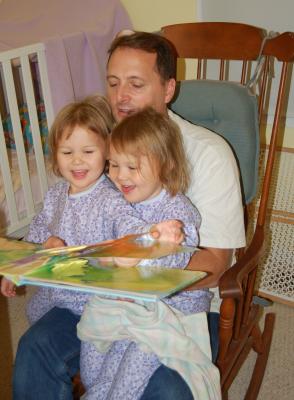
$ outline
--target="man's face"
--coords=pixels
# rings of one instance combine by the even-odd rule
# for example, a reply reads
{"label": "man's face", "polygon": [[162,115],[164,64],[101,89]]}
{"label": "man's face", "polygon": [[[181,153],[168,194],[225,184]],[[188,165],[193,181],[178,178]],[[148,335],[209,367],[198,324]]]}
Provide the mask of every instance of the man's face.
{"label": "man's face", "polygon": [[175,88],[175,82],[173,78],[164,83],[161,79],[156,67],[156,54],[129,48],[117,48],[111,56],[108,64],[107,73],[107,94],[115,120],[118,122],[127,116],[140,110],[147,106],[150,106],[160,113],[166,113],[166,104],[172,99]]}

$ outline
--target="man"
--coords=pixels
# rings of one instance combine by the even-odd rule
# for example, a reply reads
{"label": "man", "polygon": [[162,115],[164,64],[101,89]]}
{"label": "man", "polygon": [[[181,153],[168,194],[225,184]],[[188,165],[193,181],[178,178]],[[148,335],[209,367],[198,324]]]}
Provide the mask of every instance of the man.
{"label": "man", "polygon": [[[233,249],[245,246],[242,205],[238,170],[232,152],[223,139],[206,129],[192,125],[166,109],[175,92],[175,60],[173,48],[169,42],[160,36],[148,33],[135,33],[130,35],[118,37],[113,43],[110,49],[107,70],[107,94],[114,117],[118,121],[147,106],[151,106],[160,112],[167,113],[180,127],[188,157],[192,166],[192,182],[188,195],[200,212],[202,219],[200,231],[200,242],[201,250],[194,255],[188,268],[213,272],[203,285],[212,287],[217,286],[218,279],[231,263]],[[21,339],[17,354],[14,375],[14,400],[22,399],[45,400],[72,399],[71,388],[71,377],[79,370],[79,359],[80,343],[76,335],[76,325],[79,318],[68,310],[55,308],[48,313],[27,331]],[[192,395],[188,386],[177,372],[161,366],[153,375],[143,395],[141,400],[191,400]]]}
{"label": "man", "polygon": [[[228,145],[218,136],[207,130],[188,123],[170,111],[169,115],[179,126],[183,134],[184,144],[192,166],[192,182],[188,195],[200,212],[202,219],[200,230],[200,243],[203,250],[195,254],[190,268],[197,269],[200,265],[203,270],[214,272],[210,283],[205,282],[206,286],[217,286],[219,276],[223,273],[226,267],[230,265],[232,253],[232,249],[244,246],[244,238],[243,215],[238,171],[234,157]],[[167,113],[167,105],[173,97],[175,89],[175,59],[173,49],[165,39],[154,34],[139,33],[120,37],[111,45],[107,73],[107,93],[114,117],[118,121],[144,107],[148,105],[163,113]]]}

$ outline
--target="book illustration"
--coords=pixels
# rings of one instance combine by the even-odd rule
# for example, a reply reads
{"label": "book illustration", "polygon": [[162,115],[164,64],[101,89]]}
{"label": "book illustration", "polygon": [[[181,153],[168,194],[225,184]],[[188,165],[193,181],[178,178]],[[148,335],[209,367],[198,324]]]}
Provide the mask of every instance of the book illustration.
{"label": "book illustration", "polygon": [[94,267],[88,264],[82,266],[77,259],[78,265],[71,266],[78,269],[82,268],[82,272],[78,275],[73,275],[69,274],[65,271],[55,270],[49,267],[40,269],[27,274],[23,279],[24,284],[59,287],[114,297],[121,297],[133,299],[140,299],[154,301],[170,295],[183,288],[201,279],[206,276],[205,272],[165,268],[166,267],[143,267],[121,268],[109,263],[109,268],[104,268]]}
{"label": "book illustration", "polygon": [[77,255],[81,256],[90,254],[93,257],[117,257],[140,258],[145,258],[150,259],[162,257],[181,252],[192,252],[196,251],[196,248],[192,246],[184,246],[169,242],[163,242],[151,238],[149,234],[138,234],[128,235],[118,239],[110,240],[103,242],[90,245],[71,246],[39,250],[38,254],[57,255]]}
{"label": "book illustration", "polygon": [[113,257],[158,258],[171,253],[193,251],[194,247],[188,247],[159,242],[155,240],[147,240],[137,235],[131,235],[120,239],[88,246],[74,246],[65,253],[63,247],[56,252],[46,251],[40,251],[40,246],[32,245],[15,250],[0,250],[0,273],[13,281],[18,285],[22,284],[63,288],[116,297],[154,301],[167,296],[207,276],[205,272],[184,270],[161,267],[139,267],[125,268],[117,267],[113,261]]}
{"label": "book illustration", "polygon": [[53,277],[60,278],[75,276],[83,277],[85,273],[85,269],[83,267],[87,265],[89,261],[87,259],[83,259],[76,258],[71,260],[72,259],[57,262],[52,266],[51,270]]}

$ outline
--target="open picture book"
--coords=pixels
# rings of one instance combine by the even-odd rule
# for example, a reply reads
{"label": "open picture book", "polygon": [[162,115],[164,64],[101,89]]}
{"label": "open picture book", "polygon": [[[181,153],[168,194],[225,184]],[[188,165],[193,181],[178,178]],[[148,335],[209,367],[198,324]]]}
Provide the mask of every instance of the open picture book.
{"label": "open picture book", "polygon": [[193,271],[152,266],[139,266],[128,268],[118,267],[114,261],[114,257],[121,257],[147,259],[154,259],[181,252],[194,252],[196,248],[189,246],[183,246],[151,239],[145,235],[130,235],[119,239],[90,245],[60,247],[45,250],[39,245],[26,242],[0,238],[0,274],[11,280],[17,285],[30,285],[56,287],[82,291],[115,298],[138,299],[149,301],[156,301],[180,290],[205,277],[207,273],[200,271]]}

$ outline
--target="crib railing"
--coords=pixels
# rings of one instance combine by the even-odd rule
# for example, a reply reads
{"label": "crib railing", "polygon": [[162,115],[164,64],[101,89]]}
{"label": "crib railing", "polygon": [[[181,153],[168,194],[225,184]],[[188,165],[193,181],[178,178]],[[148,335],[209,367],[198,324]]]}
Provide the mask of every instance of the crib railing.
{"label": "crib railing", "polygon": [[[0,234],[18,236],[22,236],[22,231],[30,222],[32,218],[37,212],[33,197],[26,152],[23,137],[23,133],[20,120],[18,97],[14,72],[15,68],[19,69],[21,84],[21,94],[27,106],[33,141],[33,151],[36,159],[37,171],[42,200],[48,188],[46,171],[44,157],[37,111],[37,96],[41,96],[45,106],[46,115],[48,127],[51,126],[53,119],[53,111],[49,84],[47,71],[44,45],[40,43],[33,45],[7,51],[0,53],[0,66],[2,90],[5,97],[4,102],[10,117],[11,121],[22,187],[26,209],[25,213],[19,215],[16,203],[7,148],[4,136],[3,126],[2,122],[4,117],[0,115],[0,165],[9,216],[9,225]],[[34,66],[38,76],[39,93],[36,93],[36,78],[32,73]]]}

